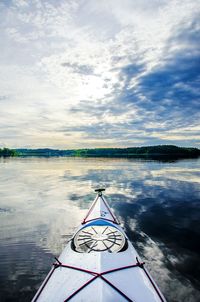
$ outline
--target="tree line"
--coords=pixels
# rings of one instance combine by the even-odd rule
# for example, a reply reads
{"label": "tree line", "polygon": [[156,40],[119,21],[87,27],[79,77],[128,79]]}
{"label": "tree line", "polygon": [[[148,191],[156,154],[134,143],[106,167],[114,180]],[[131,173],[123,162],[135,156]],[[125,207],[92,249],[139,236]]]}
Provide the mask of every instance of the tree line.
{"label": "tree line", "polygon": [[18,155],[16,150],[7,148],[3,148],[1,149],[0,147],[0,157],[13,157]]}
{"label": "tree line", "polygon": [[155,146],[138,147],[120,148],[105,148],[83,149],[62,150],[45,148],[35,149],[10,149],[6,148],[0,149],[0,157],[11,157],[15,156],[26,157],[35,156],[48,157],[58,156],[89,157],[104,157],[139,158],[162,158],[164,157],[169,159],[178,158],[185,158],[196,157],[200,156],[200,150],[196,148],[188,148],[180,147],[172,145],[159,145]]}

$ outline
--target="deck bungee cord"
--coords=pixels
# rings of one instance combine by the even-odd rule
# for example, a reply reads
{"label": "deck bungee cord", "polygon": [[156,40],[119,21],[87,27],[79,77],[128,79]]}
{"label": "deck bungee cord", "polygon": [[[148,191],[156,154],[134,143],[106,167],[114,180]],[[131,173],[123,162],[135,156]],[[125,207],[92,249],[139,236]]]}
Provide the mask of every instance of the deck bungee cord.
{"label": "deck bungee cord", "polygon": [[43,302],[48,301],[63,302],[72,301],[77,302],[81,301],[94,302],[120,302],[124,301],[135,302],[167,302],[156,284],[145,267],[145,263],[139,260],[139,256],[121,227],[110,208],[102,193],[105,189],[96,189],[97,195],[82,223],[58,259],[56,258],[52,268],[33,299],[32,302]]}
{"label": "deck bungee cord", "polygon": [[103,203],[104,203],[104,205],[106,209],[109,213],[112,218],[113,219],[106,219],[105,217],[103,218],[104,214],[105,216],[107,212],[106,211],[102,212],[104,211],[101,212],[101,216],[104,220],[112,221],[114,223],[119,224],[119,223],[116,218],[111,211],[106,201],[103,197],[103,196],[102,192],[106,190],[104,189],[97,189],[94,191],[98,193],[95,199],[86,216],[83,220],[82,224],[86,224],[84,223],[98,219],[100,218],[98,217],[93,219],[87,220],[88,216],[89,217],[93,210],[98,200],[98,198],[101,198]]}

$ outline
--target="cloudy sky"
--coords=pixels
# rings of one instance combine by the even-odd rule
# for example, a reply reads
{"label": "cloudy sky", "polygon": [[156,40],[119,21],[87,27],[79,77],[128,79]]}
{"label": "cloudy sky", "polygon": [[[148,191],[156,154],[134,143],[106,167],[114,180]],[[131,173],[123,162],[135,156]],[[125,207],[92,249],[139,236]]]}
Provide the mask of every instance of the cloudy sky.
{"label": "cloudy sky", "polygon": [[0,146],[21,147],[83,148],[88,147],[117,147],[163,144],[176,144],[182,146],[200,146],[200,2],[195,0],[42,0],[0,0]]}

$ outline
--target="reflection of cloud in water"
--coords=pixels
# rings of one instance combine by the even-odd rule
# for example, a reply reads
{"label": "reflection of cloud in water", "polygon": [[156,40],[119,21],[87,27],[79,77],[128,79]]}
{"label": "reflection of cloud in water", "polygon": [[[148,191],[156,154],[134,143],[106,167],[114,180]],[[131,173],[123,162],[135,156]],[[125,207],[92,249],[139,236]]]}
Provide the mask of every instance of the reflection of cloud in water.
{"label": "reflection of cloud in water", "polygon": [[[94,197],[93,188],[99,186],[105,186],[109,203],[124,226],[129,237],[140,254],[145,260],[149,269],[169,301],[198,302],[198,297],[199,277],[198,265],[199,265],[197,241],[200,231],[199,225],[200,215],[198,210],[200,195],[198,184],[199,160],[183,161],[171,163],[162,163],[140,160],[61,158],[39,159],[9,159],[1,163],[0,186],[0,209],[6,209],[0,212],[0,246],[6,246],[9,252],[5,259],[5,249],[1,250],[0,265],[3,266],[7,262],[7,271],[0,269],[0,276],[6,280],[9,288],[12,282],[13,292],[31,285],[32,279],[38,285],[48,270],[53,256],[59,254],[63,248],[69,236],[82,219]],[[27,259],[18,268],[15,261],[21,261],[22,258]],[[32,266],[37,261],[37,272],[33,273]],[[21,283],[13,284],[11,279],[19,280],[21,275]],[[29,261],[27,254],[25,250],[29,251]],[[29,300],[27,295],[24,301]],[[11,267],[8,263],[12,263]]]}
{"label": "reflection of cloud in water", "polygon": [[[198,289],[199,287],[198,281],[194,282],[199,278],[191,270],[196,269],[196,274],[199,274],[198,271],[199,262],[198,255],[185,249],[181,250],[176,241],[173,247],[168,246],[165,241],[163,242],[162,238],[157,237],[152,233],[149,237],[143,230],[143,225],[141,225],[141,217],[146,211],[142,210],[136,212],[135,219],[129,218],[133,214],[131,213],[129,217],[129,212],[127,209],[127,214],[123,223],[126,231],[129,237],[140,254],[145,261],[149,270],[161,289],[165,294],[169,301],[174,302],[182,301],[185,302],[189,301],[191,302],[198,301],[199,293]],[[195,267],[192,267],[195,257],[196,259]],[[154,228],[159,228],[159,224],[157,224]],[[152,238],[156,238],[155,242]],[[147,226],[147,233],[149,229]],[[191,281],[193,281],[193,286],[191,282]]]}
{"label": "reflection of cloud in water", "polygon": [[185,168],[185,170],[182,168],[166,167],[168,168],[157,171],[153,171],[152,173],[153,177],[167,177],[167,179],[175,180],[180,181],[184,181],[194,183],[200,183],[200,172],[198,168]]}
{"label": "reflection of cloud in water", "polygon": [[126,229],[127,233],[130,234],[130,230],[135,234],[131,236],[134,246],[136,247],[146,264],[146,266],[152,275],[154,279],[159,285],[160,289],[164,292],[166,296],[168,301],[172,302],[176,302],[181,301],[185,302],[190,301],[188,302],[198,301],[198,291],[192,285],[190,281],[181,276],[172,265],[176,263],[180,260],[174,256],[172,251],[165,246],[161,241],[155,241],[140,229],[136,219],[128,219],[125,225],[129,225]]}
{"label": "reflection of cloud in water", "polygon": [[49,252],[42,249],[32,242],[23,242],[23,240],[16,243],[12,242],[7,244],[1,245],[0,254],[0,258],[5,261],[1,261],[0,280],[1,285],[0,300],[2,301],[31,301],[31,300],[42,280],[45,278],[50,266],[52,263],[53,255]]}
{"label": "reflection of cloud in water", "polygon": [[[158,242],[155,242],[145,234],[141,231],[141,235],[145,237],[145,244],[140,243],[139,246],[142,252],[146,265],[153,277],[159,285],[162,291],[166,293],[168,301],[183,301],[181,302],[196,301],[198,293],[193,287],[189,281],[183,278],[177,273],[172,271],[167,268],[168,264],[168,258],[170,257],[169,250],[165,250],[163,254],[163,248],[165,247],[160,248]],[[166,257],[167,254],[167,259]]]}

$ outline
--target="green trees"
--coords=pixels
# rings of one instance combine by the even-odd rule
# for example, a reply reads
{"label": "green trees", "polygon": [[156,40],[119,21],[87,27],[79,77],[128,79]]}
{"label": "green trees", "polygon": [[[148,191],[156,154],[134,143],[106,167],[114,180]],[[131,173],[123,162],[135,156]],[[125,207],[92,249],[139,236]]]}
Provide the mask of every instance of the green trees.
{"label": "green trees", "polygon": [[17,154],[16,150],[11,149],[7,148],[6,148],[1,149],[0,147],[0,157],[12,157],[17,156]]}
{"label": "green trees", "polygon": [[138,158],[173,158],[181,158],[196,157],[200,156],[200,150],[196,148],[187,148],[179,147],[172,145],[159,145],[155,146],[138,147],[120,148],[104,148],[86,149],[82,149],[74,150],[74,154],[71,154],[71,156],[86,157],[115,157]]}
{"label": "green trees", "polygon": [[83,149],[62,150],[45,148],[41,149],[10,149],[6,148],[0,149],[0,157],[13,157],[17,156],[21,157],[36,156],[48,157],[59,156],[86,157],[94,157],[117,158],[133,158],[160,159],[168,159],[191,158],[200,157],[200,150],[196,148],[185,148],[172,145],[158,145],[156,146],[135,147],[123,148],[105,148]]}

